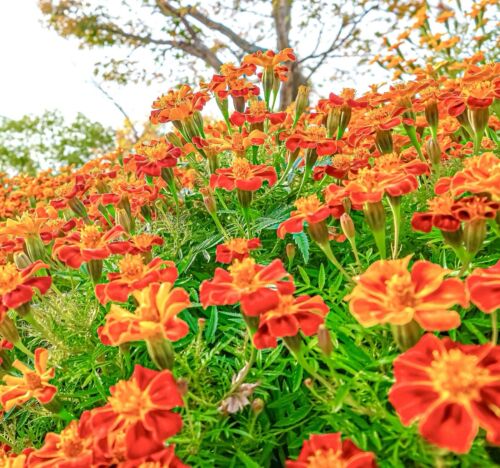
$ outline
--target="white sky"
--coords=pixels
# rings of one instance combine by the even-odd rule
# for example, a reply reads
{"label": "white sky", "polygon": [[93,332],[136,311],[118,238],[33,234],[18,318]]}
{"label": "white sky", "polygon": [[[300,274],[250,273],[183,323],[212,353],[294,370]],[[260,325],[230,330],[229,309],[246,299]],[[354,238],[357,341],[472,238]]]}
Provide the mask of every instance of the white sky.
{"label": "white sky", "polygon": [[[41,14],[38,9],[36,0],[0,0],[0,115],[13,118],[19,117],[25,114],[40,114],[46,109],[58,109],[71,120],[79,111],[92,119],[113,126],[121,126],[124,119],[122,115],[116,108],[92,83],[94,62],[104,55],[99,52],[79,49],[75,41],[65,40],[41,24]],[[105,82],[104,87],[135,121],[143,121],[147,119],[151,102],[170,85],[166,84],[158,84],[149,88],[144,85],[129,85],[125,87]]]}

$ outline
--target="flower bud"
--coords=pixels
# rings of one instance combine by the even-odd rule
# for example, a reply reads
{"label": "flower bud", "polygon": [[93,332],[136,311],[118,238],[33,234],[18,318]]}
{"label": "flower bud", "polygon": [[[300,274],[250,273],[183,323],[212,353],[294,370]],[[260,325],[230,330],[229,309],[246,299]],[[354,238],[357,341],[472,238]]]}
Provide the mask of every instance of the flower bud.
{"label": "flower bud", "polygon": [[116,224],[122,226],[127,233],[130,233],[132,230],[132,222],[131,218],[125,209],[121,208],[117,208],[115,214],[115,220]]}
{"label": "flower bud", "polygon": [[210,188],[206,187],[208,188],[203,188],[199,191],[202,193],[203,197],[203,201],[205,206],[207,210],[210,214],[215,214],[217,210],[217,205],[213,193]]}
{"label": "flower bud", "polygon": [[173,176],[174,177],[172,168],[168,167],[163,167],[161,170],[161,176],[164,181],[168,184],[173,180]]}
{"label": "flower bud", "polygon": [[290,264],[292,263],[296,254],[296,248],[295,244],[291,243],[287,243],[289,244],[286,244],[286,253],[288,260]]}
{"label": "flower bud", "polygon": [[251,405],[252,412],[256,415],[256,416],[262,412],[265,406],[265,405],[264,401],[260,398],[255,398],[257,399],[254,399]]}
{"label": "flower bud", "polygon": [[391,130],[378,130],[376,133],[375,142],[378,150],[383,154],[389,154],[393,152],[393,141],[392,134]]}
{"label": "flower bud", "polygon": [[6,314],[0,322],[0,336],[1,336],[11,343],[15,345],[20,341],[20,337],[14,321]]}
{"label": "flower bud", "polygon": [[340,109],[339,122],[339,135],[343,135],[346,129],[350,122],[352,113],[352,109],[350,106],[346,105],[342,105]]}
{"label": "flower bud", "polygon": [[42,260],[45,256],[45,247],[39,235],[31,235],[25,239],[26,252],[31,260],[33,262],[37,260]]}
{"label": "flower bud", "polygon": [[329,331],[323,323],[318,329],[318,345],[321,350],[325,356],[329,356],[333,351],[333,345]]}
{"label": "flower bud", "polygon": [[480,219],[478,220],[470,221],[465,223],[463,233],[463,237],[465,246],[470,255],[475,255],[479,251],[483,243],[486,236],[487,228],[486,219]]}
{"label": "flower bud", "polygon": [[302,114],[303,114],[308,105],[310,88],[306,86],[299,86],[297,97],[295,103],[295,115],[294,122],[297,122]]}
{"label": "flower bud", "polygon": [[171,342],[167,340],[162,337],[153,338],[146,341],[148,352],[151,359],[159,369],[167,369],[172,370],[174,363],[174,353],[173,348]]}
{"label": "flower bud", "polygon": [[434,137],[436,135],[439,122],[439,114],[437,102],[435,100],[427,104],[424,110],[425,117],[428,124],[431,128]]}
{"label": "flower bud", "polygon": [[377,232],[385,230],[385,210],[383,205],[381,201],[373,203],[367,203],[364,208],[365,217],[372,231]]}
{"label": "flower bud", "polygon": [[16,265],[18,269],[24,269],[28,267],[33,263],[25,252],[16,252],[14,255],[14,262]]}
{"label": "flower bud", "polygon": [[87,262],[87,266],[89,274],[94,284],[95,284],[100,280],[102,273],[103,265],[103,261],[100,259],[92,259]]}
{"label": "flower bud", "polygon": [[324,220],[317,223],[310,223],[308,227],[308,231],[311,237],[317,244],[321,245],[325,245],[329,243],[329,235],[328,228]]}
{"label": "flower bud", "polygon": [[340,221],[341,227],[344,234],[348,239],[354,239],[355,235],[355,227],[352,219],[348,213],[343,213],[341,216]]}
{"label": "flower bud", "polygon": [[197,322],[198,326],[198,331],[201,333],[205,327],[206,323],[206,319],[204,318],[199,318]]}
{"label": "flower bud", "polygon": [[431,137],[426,141],[425,145],[427,154],[431,162],[433,167],[439,167],[441,160],[441,149],[438,142],[435,138]]}
{"label": "flower bud", "polygon": [[176,384],[179,391],[182,396],[186,395],[188,391],[188,380],[187,380],[184,378],[180,378],[176,380]]}
{"label": "flower bud", "polygon": [[326,124],[327,134],[328,138],[332,138],[339,126],[340,120],[340,109],[338,108],[334,108],[329,111],[327,117]]}
{"label": "flower bud", "polygon": [[87,218],[87,212],[85,207],[81,200],[76,197],[72,198],[68,200],[68,205],[75,214],[79,217],[83,218]]}
{"label": "flower bud", "polygon": [[313,382],[311,378],[305,378],[303,382],[306,387],[308,388],[312,388],[313,386]]}

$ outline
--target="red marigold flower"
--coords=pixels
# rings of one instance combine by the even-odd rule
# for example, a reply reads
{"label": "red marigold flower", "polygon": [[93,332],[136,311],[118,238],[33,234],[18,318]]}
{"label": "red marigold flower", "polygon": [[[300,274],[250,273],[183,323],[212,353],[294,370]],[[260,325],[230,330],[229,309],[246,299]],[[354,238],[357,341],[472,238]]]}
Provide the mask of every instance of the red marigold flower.
{"label": "red marigold flower", "polygon": [[341,147],[343,143],[327,137],[325,127],[320,127],[310,126],[303,130],[297,130],[286,138],[286,148],[292,153],[299,148],[304,149],[315,149],[317,156],[324,156],[336,153]]}
{"label": "red marigold flower", "polygon": [[169,445],[169,446],[157,452],[151,454],[139,460],[132,460],[123,462],[118,465],[117,468],[191,468],[182,462],[175,454],[175,445]]}
{"label": "red marigold flower", "polygon": [[260,314],[258,328],[253,338],[253,342],[257,349],[272,348],[277,347],[277,338],[295,336],[301,331],[307,336],[311,336],[317,333],[318,327],[324,323],[324,319],[330,310],[319,295],[313,297],[306,295],[296,297],[288,295],[279,295],[277,304]]}
{"label": "red marigold flower", "polygon": [[174,263],[170,261],[165,261],[157,257],[146,265],[143,256],[127,254],[119,262],[120,273],[108,273],[108,283],[95,285],[95,293],[101,304],[105,304],[110,301],[122,302],[126,302],[130,294],[134,291],[141,290],[153,283],[174,283],[177,278],[178,273]]}
{"label": "red marigold flower", "polygon": [[[246,122],[253,125],[258,124],[263,124],[267,118],[273,125],[283,123],[287,116],[286,112],[273,113],[268,110],[264,101],[254,100],[250,100],[246,112],[239,112],[235,111],[230,117],[230,120],[233,125],[241,126]],[[258,126],[262,128],[262,125]]]}
{"label": "red marigold flower", "polygon": [[349,301],[349,310],[364,327],[369,327],[379,324],[405,325],[414,320],[425,330],[432,331],[443,331],[458,327],[460,323],[460,315],[449,308],[459,303],[463,308],[469,305],[465,285],[456,278],[444,278],[448,271],[440,266],[427,261],[420,260],[415,262],[410,272],[407,267],[412,256],[408,256],[402,259],[376,261],[361,275],[354,279],[357,284],[353,290],[345,299]]}
{"label": "red marigold flower", "polygon": [[[187,292],[182,288],[172,288],[172,283],[166,282],[161,284],[153,283],[146,288],[132,293],[139,304],[133,313],[113,303],[109,312],[106,316],[106,324],[98,329],[98,333],[102,342],[107,345],[117,346],[121,344],[140,340],[153,341],[160,339],[166,339],[170,341],[176,341],[188,334],[189,328],[185,322],[177,317],[178,313],[187,308],[191,305]],[[175,280],[177,271],[169,270],[168,274]]]}
{"label": "red marigold flower", "polygon": [[277,175],[274,167],[263,165],[253,165],[249,163],[247,159],[236,157],[231,168],[221,168],[216,170],[216,173],[211,175],[210,182],[210,187],[213,189],[217,187],[223,188],[228,191],[238,189],[244,191],[252,192],[260,189],[266,180],[270,186],[275,184],[277,180]]}
{"label": "red marigold flower", "polygon": [[330,216],[331,212],[330,208],[321,202],[315,193],[306,197],[302,197],[296,200],[294,203],[297,210],[291,212],[290,218],[281,223],[278,227],[277,232],[278,237],[282,239],[285,237],[286,233],[297,233],[302,231],[304,222],[307,222],[311,226],[322,222]]}
{"label": "red marigold flower", "polygon": [[25,453],[17,454],[11,450],[11,447],[5,444],[0,444],[0,465],[4,468],[25,468],[27,465],[27,461],[26,463],[27,456]]}
{"label": "red marigold flower", "polygon": [[140,253],[142,254],[149,253],[154,245],[160,246],[163,245],[163,240],[160,236],[152,234],[146,233],[140,233],[142,234],[132,235],[128,241],[129,247],[128,253],[135,255]]}
{"label": "red marigold flower", "polygon": [[179,432],[182,426],[182,420],[179,414],[172,412],[173,408],[183,406],[183,401],[175,380],[170,370],[164,370],[159,372],[136,365],[131,378],[127,381],[122,380],[110,388],[111,395],[108,399],[108,403],[104,406],[93,410],[90,419],[90,423],[94,437],[103,441],[99,444],[105,451],[112,452],[115,444],[121,443],[125,452],[125,460],[137,460],[158,452],[164,448],[164,440]]}
{"label": "red marigold flower", "polygon": [[67,427],[59,434],[51,432],[46,435],[43,446],[41,448],[30,453],[27,466],[35,468],[68,467],[80,468],[93,466],[94,458],[94,454],[93,445],[94,441],[92,433],[88,424],[89,412],[84,412],[81,417],[80,421],[71,421]]}
{"label": "red marigold flower", "polygon": [[488,268],[477,268],[472,271],[471,275],[467,278],[466,283],[470,296],[470,301],[482,311],[486,313],[491,313],[500,307],[500,261]]}
{"label": "red marigold flower", "polygon": [[[164,137],[159,140],[153,140],[148,143],[141,143],[135,146],[135,154],[132,154],[129,158],[133,158],[136,166],[136,172],[138,176],[142,176],[143,174],[151,176],[160,176],[163,168],[167,168],[175,166],[177,163],[177,159],[182,155],[182,150],[166,140]],[[124,163],[128,163],[125,159]]]}
{"label": "red marigold flower", "polygon": [[230,263],[234,260],[241,260],[249,255],[250,251],[261,247],[261,241],[257,238],[250,239],[240,238],[234,238],[222,244],[217,245],[216,250],[216,261],[222,263]]}
{"label": "red marigold flower", "polygon": [[294,288],[290,275],[286,271],[281,260],[277,259],[265,266],[256,264],[252,258],[248,257],[240,261],[236,259],[227,271],[221,268],[216,269],[212,280],[204,280],[200,287],[200,301],[204,309],[210,305],[232,305],[240,302],[243,314],[250,316],[256,316],[277,304],[279,293],[293,292]]}
{"label": "red marigold flower", "polygon": [[129,248],[129,243],[124,241],[114,241],[125,232],[122,226],[116,226],[106,232],[101,230],[96,225],[86,225],[78,231],[71,233],[65,237],[56,239],[53,248],[53,257],[57,258],[70,267],[77,269],[85,262],[92,260],[100,260],[108,258],[110,255],[119,253],[124,254]]}
{"label": "red marigold flower", "polygon": [[172,121],[182,121],[192,116],[197,111],[202,110],[209,98],[208,94],[204,92],[193,92],[189,85],[183,85],[178,89],[169,91],[155,100],[152,105],[153,109],[150,115],[150,119],[153,124],[165,123]]}
{"label": "red marigold flower", "polygon": [[20,405],[33,398],[37,399],[41,404],[47,404],[52,400],[57,392],[57,387],[48,383],[55,376],[55,368],[47,369],[48,351],[42,348],[36,348],[34,356],[34,370],[30,368],[18,360],[15,360],[11,367],[21,372],[22,376],[16,376],[8,374],[3,376],[3,383],[6,385],[0,385],[0,403],[5,411],[8,411],[14,407]]}
{"label": "red marigold flower", "polygon": [[287,48],[277,53],[271,50],[264,51],[258,51],[254,53],[247,55],[243,58],[243,64],[251,64],[262,67],[265,69],[275,69],[280,67],[281,63],[289,61],[294,62],[296,58],[291,48]]}
{"label": "red marigold flower", "polygon": [[329,434],[312,434],[308,440],[304,441],[300,454],[296,461],[286,460],[286,468],[312,468],[327,467],[334,468],[338,467],[347,468],[375,468],[376,466],[374,453],[362,451],[351,440],[347,439],[341,440],[341,433],[331,433]]}
{"label": "red marigold flower", "polygon": [[440,339],[431,334],[426,334],[415,346],[399,356],[394,362],[394,372],[396,381],[389,393],[389,400],[396,410],[404,425],[408,425],[415,421],[419,421],[418,431],[428,441],[440,447],[459,453],[468,453],[480,426],[487,431],[487,441],[500,446],[500,418],[495,410],[500,404],[500,346],[487,345],[466,345],[452,341],[448,338]]}
{"label": "red marigold flower", "polygon": [[14,263],[8,263],[4,265],[0,265],[0,308],[5,308],[16,309],[29,302],[33,299],[34,292],[33,288],[36,288],[41,294],[45,294],[51,286],[52,280],[50,276],[34,276],[35,273],[41,269],[50,267],[41,261],[36,261],[24,269],[19,270]]}
{"label": "red marigold flower", "polygon": [[455,203],[455,201],[453,197],[449,195],[442,195],[427,201],[429,211],[423,212],[415,212],[412,217],[411,224],[414,230],[425,232],[430,232],[433,226],[443,231],[448,232],[456,231],[460,228],[461,223],[452,209]]}
{"label": "red marigold flower", "polygon": [[332,156],[330,164],[325,166],[318,166],[314,167],[314,179],[319,180],[323,178],[325,174],[338,179],[344,179],[350,174],[356,174],[362,167],[369,167],[368,157],[354,155],[341,153],[339,153]]}
{"label": "red marigold flower", "polygon": [[220,74],[213,75],[212,80],[208,83],[202,83],[202,87],[212,92],[220,99],[225,99],[229,95],[235,98],[247,99],[252,96],[257,96],[260,92],[259,87],[245,79],[244,76],[250,76],[254,74],[256,69],[255,65],[245,63],[240,66],[236,66],[230,63],[225,63],[220,68]]}
{"label": "red marigold flower", "polygon": [[497,212],[500,208],[500,202],[491,201],[487,196],[472,196],[470,197],[465,197],[455,202],[451,208],[453,213],[460,221],[471,222],[481,220],[495,219]]}

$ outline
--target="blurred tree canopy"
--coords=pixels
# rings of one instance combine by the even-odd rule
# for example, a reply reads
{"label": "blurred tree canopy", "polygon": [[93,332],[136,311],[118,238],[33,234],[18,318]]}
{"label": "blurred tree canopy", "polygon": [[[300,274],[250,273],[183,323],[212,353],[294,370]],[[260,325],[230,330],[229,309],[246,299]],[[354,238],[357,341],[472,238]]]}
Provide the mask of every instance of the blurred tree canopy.
{"label": "blurred tree canopy", "polygon": [[0,116],[0,170],[17,172],[34,173],[40,168],[49,167],[55,168],[71,164],[80,165],[97,152],[101,153],[114,148],[115,133],[112,129],[90,120],[82,114],[78,114],[72,122],[68,123],[58,111],[47,111],[39,116],[26,115],[17,120]]}
{"label": "blurred tree canopy", "polygon": [[[97,48],[112,48],[117,53],[108,60],[96,64],[96,73],[105,79],[121,83],[159,80],[164,81],[168,74],[175,73],[177,80],[182,73],[192,81],[194,71],[200,63],[216,70],[225,62],[239,62],[245,54],[269,48],[279,50],[292,46],[298,55],[298,62],[292,65],[290,78],[282,93],[282,102],[290,102],[299,85],[310,82],[314,74],[325,66],[334,74],[335,64],[342,65],[342,59],[365,60],[373,55],[373,34],[382,29],[380,25],[373,28],[370,34],[366,34],[366,25],[390,21],[403,5],[421,3],[414,0],[387,1],[371,0],[239,0],[207,0],[195,2],[179,0],[39,0],[41,10],[45,15],[48,24],[64,37],[76,37],[82,47]],[[390,15],[385,15],[386,3],[395,3]]]}

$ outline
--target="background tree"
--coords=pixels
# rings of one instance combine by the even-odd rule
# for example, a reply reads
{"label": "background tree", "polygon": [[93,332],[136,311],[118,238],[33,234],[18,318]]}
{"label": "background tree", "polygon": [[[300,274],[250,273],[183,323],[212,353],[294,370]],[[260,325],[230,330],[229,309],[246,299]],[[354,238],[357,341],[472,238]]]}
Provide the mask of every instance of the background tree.
{"label": "background tree", "polygon": [[25,115],[19,119],[11,119],[4,117],[0,117],[0,170],[7,171],[34,173],[40,168],[49,167],[55,168],[71,164],[80,165],[93,155],[104,153],[114,148],[115,133],[112,129],[90,120],[82,114],[78,114],[72,122],[68,123],[58,111],[47,111],[40,116]]}
{"label": "background tree", "polygon": [[[298,53],[298,60],[292,67],[289,81],[282,91],[282,103],[290,103],[299,85],[309,82],[320,70],[328,67],[332,74],[341,71],[343,59],[366,59],[373,48],[370,38],[381,24],[393,17],[380,8],[383,2],[368,0],[326,0],[242,0],[228,1],[208,0],[201,2],[178,0],[121,0],[112,2],[105,0],[41,0],[40,5],[49,25],[64,37],[76,37],[82,47],[102,47],[115,49],[110,59],[96,64],[96,73],[105,79],[119,82],[164,80],[169,73],[184,74],[193,80],[193,72],[201,64],[216,70],[226,61],[239,62],[245,54],[268,48],[280,50],[291,46]],[[371,34],[366,33],[367,24],[371,24]],[[406,0],[399,5],[416,3]]]}

